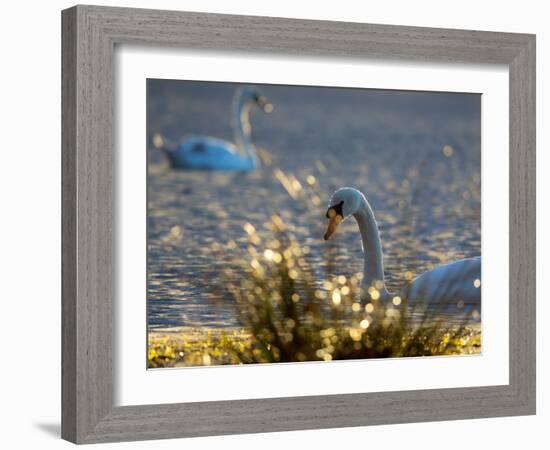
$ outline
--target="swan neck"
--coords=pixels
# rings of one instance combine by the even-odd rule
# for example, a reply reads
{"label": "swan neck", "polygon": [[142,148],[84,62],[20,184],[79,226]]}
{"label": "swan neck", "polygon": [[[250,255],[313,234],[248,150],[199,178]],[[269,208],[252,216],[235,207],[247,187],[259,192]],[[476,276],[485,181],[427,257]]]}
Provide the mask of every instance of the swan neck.
{"label": "swan neck", "polygon": [[255,166],[257,162],[256,149],[251,136],[252,129],[250,122],[250,114],[253,104],[249,99],[241,95],[235,101],[233,114],[235,139],[237,147]]}
{"label": "swan neck", "polygon": [[382,246],[377,223],[373,212],[366,199],[362,199],[361,205],[354,215],[358,223],[363,245],[364,258],[363,277],[362,283],[364,290],[372,286],[376,287],[379,291],[381,299],[385,299],[390,295],[387,290],[385,284]]}

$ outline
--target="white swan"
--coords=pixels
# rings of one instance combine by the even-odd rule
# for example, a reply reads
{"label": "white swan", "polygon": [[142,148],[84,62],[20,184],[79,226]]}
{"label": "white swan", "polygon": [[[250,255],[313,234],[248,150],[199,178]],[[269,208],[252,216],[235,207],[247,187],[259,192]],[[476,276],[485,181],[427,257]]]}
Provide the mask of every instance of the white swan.
{"label": "white swan", "polygon": [[266,112],[271,112],[274,108],[256,87],[246,87],[237,91],[233,103],[233,124],[235,136],[235,143],[208,136],[191,136],[178,146],[170,145],[159,134],[155,134],[153,141],[154,146],[164,152],[173,168],[191,170],[208,170],[247,171],[254,170],[258,164],[256,149],[251,136],[250,114],[252,107],[256,105]]}
{"label": "white swan", "polygon": [[328,240],[335,231],[340,223],[348,217],[353,215],[357,221],[363,242],[364,262],[364,271],[362,283],[362,300],[379,299],[385,302],[390,301],[397,295],[403,300],[407,300],[409,304],[422,303],[429,305],[446,305],[450,306],[460,304],[480,307],[481,295],[481,257],[464,259],[448,264],[442,265],[424,273],[415,279],[398,294],[391,294],[387,291],[384,280],[383,252],[377,223],[373,212],[365,196],[359,191],[353,188],[345,187],[336,191],[331,197],[326,215],[329,220],[324,239]]}

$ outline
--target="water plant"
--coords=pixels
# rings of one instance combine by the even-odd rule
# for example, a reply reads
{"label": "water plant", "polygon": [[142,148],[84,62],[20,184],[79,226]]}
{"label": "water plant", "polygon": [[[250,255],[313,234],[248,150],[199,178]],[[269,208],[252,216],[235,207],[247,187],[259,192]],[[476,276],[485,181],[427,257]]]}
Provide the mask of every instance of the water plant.
{"label": "water plant", "polygon": [[[377,299],[375,286],[369,287],[370,301],[361,303],[361,272],[350,276],[336,275],[319,282],[314,278],[308,259],[309,248],[301,246],[278,215],[274,215],[268,225],[273,235],[272,240],[261,239],[252,226],[246,227],[250,242],[249,249],[250,259],[239,262],[246,275],[238,285],[230,282],[227,287],[235,302],[241,326],[250,332],[251,344],[238,354],[242,362],[284,362],[443,355],[480,352],[479,332],[469,320],[468,313],[464,314],[463,323],[445,327],[442,317],[436,311],[421,307],[411,308],[397,296],[387,304]],[[227,279],[235,279],[230,269],[226,269]]]}

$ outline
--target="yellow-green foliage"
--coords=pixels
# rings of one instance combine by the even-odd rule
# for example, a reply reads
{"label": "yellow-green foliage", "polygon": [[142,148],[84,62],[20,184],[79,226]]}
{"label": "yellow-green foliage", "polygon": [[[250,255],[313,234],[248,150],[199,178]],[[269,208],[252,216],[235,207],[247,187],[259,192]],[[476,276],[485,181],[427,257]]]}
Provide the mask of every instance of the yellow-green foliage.
{"label": "yellow-green foliage", "polygon": [[348,277],[341,275],[332,277],[321,284],[315,281],[307,261],[307,248],[302,247],[286,229],[280,217],[274,216],[271,223],[274,238],[263,245],[253,229],[247,229],[250,239],[251,259],[245,263],[247,276],[238,287],[229,283],[228,288],[235,299],[242,325],[250,331],[252,346],[238,356],[244,362],[283,362],[421,356],[480,353],[480,331],[466,325],[447,327],[434,314],[425,313],[420,323],[413,323],[407,304],[398,297],[385,304],[378,300],[380,286],[368,286],[370,302],[360,302],[362,273]]}
{"label": "yellow-green foliage", "polygon": [[163,332],[153,332],[148,335],[148,368],[183,366],[241,364],[239,354],[251,346],[250,336],[242,330],[213,330],[200,328]]}

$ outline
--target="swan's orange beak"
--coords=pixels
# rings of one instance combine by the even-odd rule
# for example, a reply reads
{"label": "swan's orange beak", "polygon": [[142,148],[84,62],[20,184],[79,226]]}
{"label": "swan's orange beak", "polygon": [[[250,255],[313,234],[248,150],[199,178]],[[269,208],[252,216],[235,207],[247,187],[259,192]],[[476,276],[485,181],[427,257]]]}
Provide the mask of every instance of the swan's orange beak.
{"label": "swan's orange beak", "polygon": [[341,222],[342,222],[343,218],[339,213],[338,215],[334,209],[329,209],[327,213],[329,220],[327,227],[326,233],[324,235],[324,239],[327,240],[332,236],[338,227]]}
{"label": "swan's orange beak", "polygon": [[260,96],[257,101],[259,107],[264,110],[264,112],[268,113],[272,112],[274,108],[272,104],[269,102],[265,96]]}

